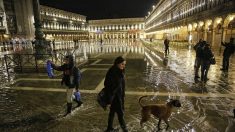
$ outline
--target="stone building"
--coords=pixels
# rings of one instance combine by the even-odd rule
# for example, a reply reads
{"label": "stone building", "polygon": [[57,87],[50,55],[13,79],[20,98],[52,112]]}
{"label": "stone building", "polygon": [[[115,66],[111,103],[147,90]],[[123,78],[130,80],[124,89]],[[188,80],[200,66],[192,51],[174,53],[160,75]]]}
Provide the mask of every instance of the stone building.
{"label": "stone building", "polygon": [[125,40],[123,39],[129,40],[127,39],[133,40],[141,38],[144,38],[144,18],[121,18],[119,19],[108,19],[96,20],[92,20],[88,21],[89,27],[88,26],[89,33],[89,37],[90,41],[100,41],[101,39],[105,42],[114,41],[120,39]]}
{"label": "stone building", "polygon": [[46,38],[50,39],[50,38],[58,40],[64,40],[81,41],[88,40],[88,32],[86,29],[86,16],[78,14],[65,11],[41,5],[40,7],[40,11],[42,24],[43,31],[46,36]]}
{"label": "stone building", "polygon": [[[82,41],[88,41],[88,34],[87,27],[86,16],[57,9],[41,5],[39,5],[40,9],[40,17],[42,26],[42,30],[44,34],[44,38],[51,41],[58,42],[60,48],[73,47],[75,46],[75,42]],[[12,46],[9,41],[17,42],[20,38],[28,41],[32,41],[35,37],[34,15],[33,8],[33,0],[0,0],[0,42],[5,44],[7,48]]]}
{"label": "stone building", "polygon": [[235,1],[233,0],[160,0],[157,5],[154,5],[152,10],[147,14],[145,21],[145,30],[147,38],[151,38],[160,40],[168,37],[172,41],[186,41],[190,44],[195,44],[201,38],[205,40],[215,49],[220,46],[221,41],[229,41],[229,37],[235,37]]}
{"label": "stone building", "polygon": [[[76,40],[84,38],[88,36],[88,32],[86,30],[86,16],[65,11],[45,6],[41,5],[40,6],[40,14],[42,25],[43,31],[45,35],[45,37],[50,36],[54,37],[56,39],[63,38],[71,39],[71,40],[75,39]],[[32,0],[0,0],[0,30],[1,34],[5,34],[10,36],[11,37],[20,36],[29,39],[33,39],[35,30],[34,24],[34,20],[33,7]]]}

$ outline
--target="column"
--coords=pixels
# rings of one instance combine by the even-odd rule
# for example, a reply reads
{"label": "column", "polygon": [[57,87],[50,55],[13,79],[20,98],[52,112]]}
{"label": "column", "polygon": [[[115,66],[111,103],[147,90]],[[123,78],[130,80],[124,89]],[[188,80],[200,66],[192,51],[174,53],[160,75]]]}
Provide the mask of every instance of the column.
{"label": "column", "polygon": [[223,27],[222,30],[222,40],[220,41],[225,42],[226,37],[226,33],[228,29],[226,28],[228,27]]}
{"label": "column", "polygon": [[204,28],[205,26],[204,30],[203,35],[204,40],[207,40],[207,30],[205,25]]}
{"label": "column", "polygon": [[212,31],[212,35],[211,46],[214,47],[215,47],[215,41],[214,43],[215,35],[215,30],[217,29],[213,28]]}

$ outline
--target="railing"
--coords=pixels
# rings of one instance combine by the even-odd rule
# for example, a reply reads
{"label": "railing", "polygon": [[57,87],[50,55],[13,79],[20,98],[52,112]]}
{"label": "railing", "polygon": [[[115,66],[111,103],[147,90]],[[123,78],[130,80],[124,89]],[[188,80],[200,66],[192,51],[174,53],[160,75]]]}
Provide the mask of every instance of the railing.
{"label": "railing", "polygon": [[[9,76],[9,71],[10,69],[14,71],[15,72],[23,73],[24,72],[37,72],[35,73],[41,72],[45,72],[45,68],[47,60],[50,60],[57,65],[62,65],[63,63],[64,56],[68,54],[68,52],[58,52],[60,53],[52,54],[13,54],[5,54],[4,57],[4,62],[8,76]],[[75,63],[80,63],[80,62],[85,60],[85,57],[81,54],[73,54],[75,59]],[[39,56],[41,57],[38,57]]]}
{"label": "railing", "polygon": [[19,52],[23,50],[27,50],[29,49],[33,50],[33,47],[31,41],[26,41],[23,43],[18,43],[14,44],[16,43],[13,44],[12,42],[0,42],[0,52],[11,52],[9,51],[15,52]]}
{"label": "railing", "polygon": [[64,56],[68,54],[72,54],[74,56],[75,64],[80,63],[88,59],[88,55],[90,54],[111,53],[126,53],[130,52],[131,53],[144,54],[144,47],[139,43],[123,44],[125,43],[119,44],[107,44],[101,45],[96,43],[92,43],[84,42],[86,43],[81,43],[77,45],[76,45],[75,49],[59,50],[53,50],[47,54],[42,54],[22,53],[22,52],[11,54],[5,54],[3,58],[4,64],[8,75],[9,77],[9,71],[11,68],[11,71],[16,72],[22,73],[25,72],[37,72],[35,73],[41,72],[45,72],[45,68],[47,60],[52,60],[55,64],[60,65],[64,64],[63,63]]}

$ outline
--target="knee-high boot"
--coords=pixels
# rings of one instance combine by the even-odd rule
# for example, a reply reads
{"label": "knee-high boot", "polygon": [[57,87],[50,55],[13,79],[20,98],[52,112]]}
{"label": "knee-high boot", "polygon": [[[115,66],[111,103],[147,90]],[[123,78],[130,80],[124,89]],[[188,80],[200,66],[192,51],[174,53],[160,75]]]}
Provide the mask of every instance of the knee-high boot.
{"label": "knee-high boot", "polygon": [[67,111],[65,115],[67,115],[71,113],[72,107],[72,103],[67,103]]}

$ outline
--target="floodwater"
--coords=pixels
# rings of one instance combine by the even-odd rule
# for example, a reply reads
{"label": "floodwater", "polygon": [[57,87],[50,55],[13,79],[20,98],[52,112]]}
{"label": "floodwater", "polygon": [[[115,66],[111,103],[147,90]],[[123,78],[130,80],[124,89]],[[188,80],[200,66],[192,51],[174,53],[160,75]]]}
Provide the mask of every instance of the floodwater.
{"label": "floodwater", "polygon": [[[103,86],[104,77],[108,69],[112,64],[115,57],[122,55],[127,59],[126,72],[125,118],[129,132],[143,132],[158,131],[157,127],[158,119],[153,117],[141,128],[139,124],[141,117],[140,112],[141,108],[138,102],[139,97],[145,95],[149,96],[143,99],[143,104],[164,104],[171,99],[176,99],[180,100],[182,106],[179,108],[173,108],[169,121],[170,127],[167,131],[179,132],[183,131],[196,132],[202,132],[206,131],[213,132],[234,132],[235,122],[232,111],[235,107],[234,95],[235,87],[235,68],[234,55],[231,61],[231,67],[228,73],[224,73],[219,71],[221,63],[221,56],[216,55],[217,64],[212,66],[209,72],[209,81],[202,83],[198,80],[194,80],[193,69],[195,55],[194,51],[185,48],[173,47],[170,50],[170,54],[167,58],[162,55],[162,49],[160,45],[145,46],[140,42],[133,42],[130,45],[123,42],[121,47],[114,44],[106,44],[102,46],[94,43],[87,47],[83,45],[79,52],[86,51],[82,54],[87,58],[87,63],[81,66],[82,76],[82,81],[80,89],[82,94],[82,99],[84,103],[81,107],[74,109],[71,115],[63,117],[66,108],[65,87],[60,85],[61,72],[54,73],[58,76],[53,79],[49,79],[46,73],[25,73],[17,74],[12,71],[8,79],[3,62],[1,66],[1,70],[0,109],[0,131],[57,131],[66,132],[70,131],[87,132],[103,132],[107,126],[108,111],[105,111],[97,104],[96,99],[97,94]],[[115,116],[114,127],[121,129]],[[161,126],[163,132],[166,124],[162,121]]]}

